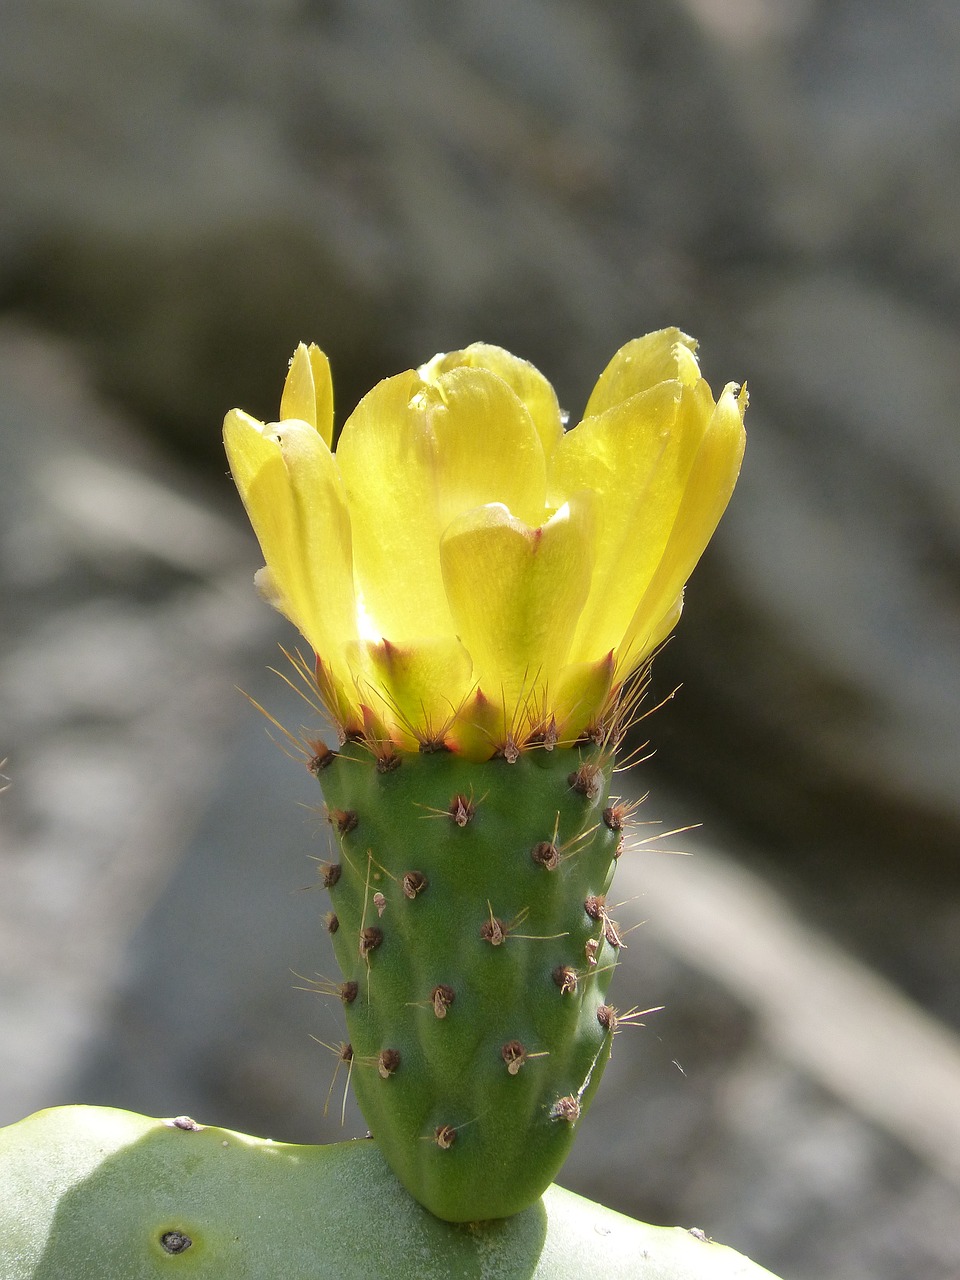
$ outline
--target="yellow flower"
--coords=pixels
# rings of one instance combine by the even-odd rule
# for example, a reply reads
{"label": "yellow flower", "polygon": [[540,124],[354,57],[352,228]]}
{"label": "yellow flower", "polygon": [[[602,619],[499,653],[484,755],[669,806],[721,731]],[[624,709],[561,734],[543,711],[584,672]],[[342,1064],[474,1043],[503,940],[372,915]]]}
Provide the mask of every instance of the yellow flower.
{"label": "yellow flower", "polygon": [[532,365],[495,346],[478,343],[382,381],[364,397],[347,421],[333,452],[333,402],[328,360],[315,345],[297,347],[282,394],[279,422],[264,424],[237,409],[226,415],[224,437],[230,467],[267,562],[258,579],[265,594],[299,629],[315,652],[320,693],[341,732],[407,750],[444,745],[477,759],[521,749],[529,740],[568,743],[609,723],[622,685],[668,635],[679,617],[684,587],[732,494],[743,452],[746,392],[729,383],[716,403],[695,359],[695,342],[675,328],[634,340],[619,350],[596,384],[580,425],[566,432],[553,388]]}

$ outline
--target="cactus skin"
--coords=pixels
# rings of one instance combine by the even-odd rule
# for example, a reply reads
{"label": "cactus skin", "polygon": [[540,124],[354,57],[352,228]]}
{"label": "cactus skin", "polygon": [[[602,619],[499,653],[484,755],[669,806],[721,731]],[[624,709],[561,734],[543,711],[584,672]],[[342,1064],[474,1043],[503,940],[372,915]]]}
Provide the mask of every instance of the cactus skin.
{"label": "cactus skin", "polygon": [[345,982],[343,993],[355,1094],[371,1131],[401,1183],[436,1216],[458,1223],[513,1215],[535,1202],[560,1169],[608,1059],[617,1019],[605,1000],[620,941],[603,903],[616,865],[620,833],[608,807],[613,758],[610,748],[590,743],[575,748],[525,751],[511,762],[501,757],[478,765],[445,751],[380,760],[355,743],[325,758],[317,771],[340,852],[322,870],[332,905],[332,941]]}
{"label": "cactus skin", "polygon": [[108,1108],[74,1106],[50,1109],[0,1130],[0,1275],[5,1280],[159,1280],[179,1276],[208,1280],[363,1280],[383,1276],[402,1280],[578,1280],[585,1275],[610,1280],[772,1280],[769,1274],[729,1249],[680,1230],[646,1226],[553,1186],[539,1203],[511,1219],[467,1228],[441,1222],[425,1211],[399,1186],[373,1142],[361,1141],[314,1147],[274,1143],[219,1128],[180,1129],[167,1122]]}

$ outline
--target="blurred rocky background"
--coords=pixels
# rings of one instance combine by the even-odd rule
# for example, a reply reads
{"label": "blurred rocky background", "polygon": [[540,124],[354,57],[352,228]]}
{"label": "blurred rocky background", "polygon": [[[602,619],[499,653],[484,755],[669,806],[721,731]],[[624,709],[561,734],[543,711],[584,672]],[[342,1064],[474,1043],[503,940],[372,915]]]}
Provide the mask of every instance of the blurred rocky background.
{"label": "blurred rocky background", "polygon": [[600,369],[625,338],[671,322],[697,335],[712,384],[747,377],[752,395],[748,457],[735,501],[692,583],[682,627],[657,664],[657,695],[683,690],[642,726],[658,751],[624,787],[648,791],[649,833],[702,820],[705,829],[642,846],[623,869],[623,920],[635,921],[617,1003],[667,1007],[623,1036],[564,1182],[632,1214],[705,1229],[792,1280],[957,1280],[960,1266],[960,394],[960,8],[946,0],[483,0],[5,0],[0,17],[0,750],[10,785],[0,799],[0,1124],[54,1102],[88,1101],[196,1117],[292,1140],[328,1140],[364,1129],[332,1081],[338,1012],[299,988],[330,968],[312,859],[326,848],[316,788],[273,744],[239,686],[292,729],[317,718],[268,668],[291,639],[249,585],[257,557],[219,453],[219,419],[234,403],[269,418],[293,344],[313,338],[331,354],[341,412],[381,376],[480,337],[534,359],[575,417]]}

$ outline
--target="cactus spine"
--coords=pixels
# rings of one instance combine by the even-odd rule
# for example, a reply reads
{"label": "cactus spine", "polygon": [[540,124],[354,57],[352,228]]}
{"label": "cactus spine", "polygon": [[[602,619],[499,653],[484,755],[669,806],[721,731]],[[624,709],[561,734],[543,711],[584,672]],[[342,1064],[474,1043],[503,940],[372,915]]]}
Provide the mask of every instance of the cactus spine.
{"label": "cactus spine", "polygon": [[537,1199],[561,1167],[608,1058],[617,1015],[605,998],[621,939],[605,903],[620,846],[620,811],[608,798],[614,753],[607,746],[590,744],[469,763],[448,752],[375,758],[363,745],[351,744],[314,762],[338,846],[337,860],[322,867],[333,910],[327,920],[342,973],[352,1084],[374,1136],[401,1182],[433,1213],[452,1222],[513,1215]]}

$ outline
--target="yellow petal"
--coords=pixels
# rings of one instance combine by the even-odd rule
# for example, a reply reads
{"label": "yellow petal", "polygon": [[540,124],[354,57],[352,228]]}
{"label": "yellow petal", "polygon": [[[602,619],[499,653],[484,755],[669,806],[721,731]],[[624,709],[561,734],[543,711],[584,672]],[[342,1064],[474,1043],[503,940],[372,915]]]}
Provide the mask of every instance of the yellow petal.
{"label": "yellow petal", "polygon": [[[550,484],[550,500],[557,503],[583,487],[594,491],[601,502],[596,561],[589,599],[584,609],[570,653],[570,662],[593,661],[619,645],[639,602],[655,573],[675,519],[691,467],[709,418],[703,407],[700,390],[670,380],[614,406],[599,417],[586,419],[564,437],[554,456]],[[707,391],[709,413],[714,407]]]}
{"label": "yellow petal", "polygon": [[267,563],[269,577],[260,572],[258,580],[270,584],[277,601],[287,600],[286,612],[302,608],[307,591],[305,565],[297,543],[298,532],[294,514],[288,474],[277,437],[261,424],[240,410],[233,410],[225,418],[223,436],[230,469]]}
{"label": "yellow petal", "polygon": [[552,712],[555,718],[559,745],[570,745],[595,724],[608,699],[615,671],[615,659],[612,651],[599,660],[568,665],[562,669],[550,700]]}
{"label": "yellow petal", "polygon": [[696,341],[672,326],[626,343],[615,355],[599,378],[587,404],[583,418],[599,415],[632,396],[647,390],[662,381],[678,379],[688,384],[698,372],[695,359]]}
{"label": "yellow petal", "polygon": [[452,637],[443,639],[430,637],[400,645],[385,641],[367,646],[371,694],[395,744],[404,750],[417,750],[420,744],[440,744],[472,689],[472,664],[469,656],[459,641]]}
{"label": "yellow petal", "polygon": [[268,567],[270,583],[287,614],[318,653],[330,662],[338,679],[344,676],[341,648],[355,633],[356,617],[351,560],[351,532],[344,495],[333,457],[316,431],[298,419],[265,427],[236,409],[224,421],[224,440],[230,466]]}
{"label": "yellow petal", "polygon": [[490,758],[504,743],[505,735],[502,702],[492,703],[479,688],[463,705],[446,735],[446,745],[464,759],[475,762],[481,762]]}
{"label": "yellow petal", "polygon": [[451,636],[455,634],[443,585],[439,552],[441,528],[438,512],[436,442],[421,399],[422,383],[414,370],[384,380],[363,398],[344,426],[335,455],[345,487],[354,535],[354,566],[366,610],[377,633],[399,644],[424,635]]}
{"label": "yellow petal", "polygon": [[301,419],[318,430],[328,447],[332,447],[333,417],[333,392],[328,358],[317,345],[300,343],[292,358],[281,398],[280,420]]}
{"label": "yellow petal", "polygon": [[745,443],[743,417],[747,403],[746,388],[742,389],[738,397],[736,384],[729,384],[722,393],[691,468],[677,513],[660,562],[626,632],[622,649],[633,666],[642,660],[668,633],[678,616],[683,587],[704,551],[731,497],[741,465]]}
{"label": "yellow petal", "polygon": [[419,371],[425,381],[434,381],[442,374],[456,368],[465,367],[486,369],[496,374],[505,381],[527,408],[540,438],[544,454],[548,459],[563,434],[561,415],[555,391],[549,382],[534,365],[495,345],[477,342],[461,350],[437,356]]}
{"label": "yellow petal", "polygon": [[684,592],[681,591],[680,595],[674,600],[648,633],[645,645],[645,653],[653,653],[667,638],[674,629],[681,615],[684,601]]}
{"label": "yellow petal", "polygon": [[525,700],[529,699],[536,685],[551,685],[565,659],[581,608],[587,596],[593,562],[596,519],[593,494],[576,494],[542,528],[529,528],[500,505],[487,506],[461,516],[445,531],[441,551],[444,581],[457,630],[474,663],[474,675],[487,699],[502,708],[505,728],[509,730]]}
{"label": "yellow petal", "polygon": [[437,444],[437,494],[441,529],[466,511],[493,503],[504,504],[521,522],[539,525],[544,513],[546,475],[543,448],[527,408],[503,380],[487,370],[462,367],[441,374],[433,387],[424,388],[424,398]]}
{"label": "yellow petal", "polygon": [[[327,662],[319,654],[316,663],[316,681],[323,705],[331,719],[345,739],[351,735],[363,733],[365,726],[364,717],[353,664],[350,659],[357,647],[352,643],[340,648],[335,663]],[[339,674],[334,676],[335,667]]]}

